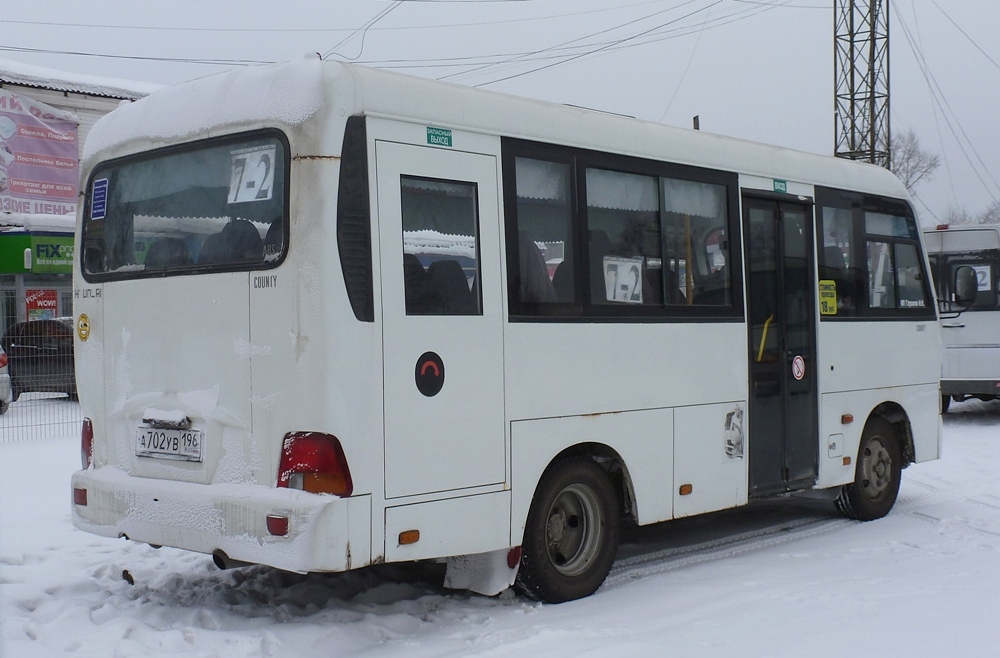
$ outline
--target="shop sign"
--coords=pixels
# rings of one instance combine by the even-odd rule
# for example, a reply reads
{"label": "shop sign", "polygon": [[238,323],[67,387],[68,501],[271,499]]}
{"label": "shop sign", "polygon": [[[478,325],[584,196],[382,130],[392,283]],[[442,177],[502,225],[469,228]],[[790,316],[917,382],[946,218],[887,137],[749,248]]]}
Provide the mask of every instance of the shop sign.
{"label": "shop sign", "polygon": [[26,313],[28,320],[51,319],[57,317],[58,303],[58,291],[55,289],[29,289],[25,291]]}
{"label": "shop sign", "polygon": [[71,273],[74,253],[74,236],[33,235],[31,238],[32,260],[31,272],[36,273]]}
{"label": "shop sign", "polygon": [[75,214],[78,194],[79,165],[78,120],[74,114],[34,100],[26,96],[0,88],[0,212],[31,214]]}

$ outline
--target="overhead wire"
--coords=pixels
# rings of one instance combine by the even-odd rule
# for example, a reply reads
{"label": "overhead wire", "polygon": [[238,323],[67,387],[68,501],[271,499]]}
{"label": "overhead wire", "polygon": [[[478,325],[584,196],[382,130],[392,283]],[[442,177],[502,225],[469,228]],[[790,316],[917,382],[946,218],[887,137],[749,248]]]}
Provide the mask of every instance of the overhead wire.
{"label": "overhead wire", "polygon": [[[311,33],[356,32],[359,28],[354,27],[344,28],[251,28],[139,25],[124,25],[93,23],[61,22],[0,18],[0,24],[23,25],[33,25],[49,27],[63,27],[117,30],[143,30],[193,32],[238,33]],[[506,18],[498,20],[476,21],[453,23],[437,23],[430,25],[374,26],[370,31],[395,31],[436,30],[458,27],[469,27],[539,21],[600,13],[615,12],[634,7],[662,3],[664,0],[644,0],[640,2],[617,4],[611,7],[583,10],[576,10],[572,12],[520,18]],[[404,0],[411,3],[417,0]]]}
{"label": "overhead wire", "polygon": [[346,56],[345,59],[352,61],[359,58],[364,49],[364,42],[369,28],[400,6],[403,0],[397,0],[361,27],[356,30],[321,55],[321,59],[325,59],[335,52],[339,48],[351,40],[357,35],[359,30],[361,34],[361,45],[357,56],[352,58]]}
{"label": "overhead wire", "polygon": [[[522,59],[528,61],[529,56],[562,49],[569,45],[606,33],[615,31],[632,24],[644,21],[661,14],[667,13],[696,1],[697,0],[687,0],[680,4],[617,25],[594,32],[584,36],[575,38],[550,47],[514,56],[500,63],[512,63]],[[496,64],[487,64],[461,73],[448,75],[437,79],[442,80],[477,72]]]}
{"label": "overhead wire", "polygon": [[931,1],[938,9],[958,30],[975,47],[996,67],[1000,70],[1000,65],[960,26],[955,22],[935,0]]}
{"label": "overhead wire", "polygon": [[[937,105],[932,102],[931,107],[934,119],[935,127],[941,152],[941,156],[944,161],[945,167],[945,171],[952,197],[953,202],[958,206],[958,196],[954,180],[952,173],[952,169],[949,165],[947,151],[945,144],[944,135],[941,128],[941,119]],[[916,35],[916,42],[920,46],[922,52],[923,45],[918,16],[916,9],[915,0],[911,0],[911,7]],[[930,208],[915,193],[914,195],[935,218],[936,220],[940,221]]]}
{"label": "overhead wire", "polygon": [[630,36],[625,37],[607,45],[603,46],[572,56],[566,58],[560,61],[540,66],[530,70],[506,76],[489,81],[477,84],[472,86],[480,87],[501,82],[520,77],[558,66],[607,50],[612,46],[631,41],[661,28],[665,26],[676,22],[714,6],[720,4],[726,0],[716,0],[707,7],[687,15]]}
{"label": "overhead wire", "polygon": [[271,60],[234,59],[218,58],[190,58],[125,55],[53,49],[35,48],[8,46],[0,46],[0,51],[7,52],[16,52],[36,54],[49,54],[131,60],[215,65],[236,65],[240,66],[273,63]]}
{"label": "overhead wire", "polygon": [[[361,59],[359,54],[349,60],[379,68],[412,69],[454,68],[471,66],[481,68],[487,65],[497,68],[535,61],[550,61],[565,58],[568,62],[594,52],[613,52],[686,36],[729,24],[768,10],[790,4],[792,0],[779,3],[747,3],[755,6],[715,17],[705,24],[679,25],[667,30],[661,29],[673,23],[666,23],[658,29],[626,38],[573,46],[558,45],[540,50],[510,53],[496,53],[474,56],[418,59]],[[53,48],[47,49],[10,46],[0,46],[3,51],[121,59],[215,65],[245,65],[269,63],[275,60],[257,59],[180,57],[164,57],[133,55],[124,55]],[[398,1],[359,27],[352,29],[350,34],[327,52],[327,56],[359,33],[372,30],[422,29],[426,26],[383,26],[375,27],[375,23],[399,5]],[[555,14],[537,19],[515,19],[429,26],[436,28],[483,24],[500,24],[560,17],[565,15]],[[82,23],[49,23],[0,19],[0,23],[46,24],[87,27]],[[663,0],[648,0],[643,2],[619,5],[614,9],[659,4]],[[606,29],[565,43],[571,44],[610,31]],[[217,31],[217,28],[167,28],[162,29]],[[94,26],[99,27],[145,29],[141,26]],[[572,14],[599,13],[609,9],[595,9]],[[694,1],[690,0],[672,7],[678,8]],[[286,31],[279,29],[267,28],[260,31]],[[526,75],[534,71],[525,71],[518,75]],[[622,28],[623,23],[610,29]],[[255,31],[234,29],[233,31]]]}
{"label": "overhead wire", "polygon": [[[997,196],[987,182],[983,175],[992,182],[994,188],[1000,191],[1000,185],[992,175],[959,121],[958,118],[933,75],[919,46],[916,42],[895,1],[890,0],[894,9],[905,38],[917,61],[918,66],[931,92],[931,97],[941,110],[945,122],[974,173],[994,202],[1000,202]],[[974,155],[979,167],[974,163],[969,151]]]}
{"label": "overhead wire", "polygon": [[664,111],[659,120],[659,123],[662,123],[673,104],[687,74],[699,45],[706,25],[710,16],[710,11],[706,11],[705,20],[702,25],[702,29],[699,31],[697,40],[696,40],[684,69],[670,98]]}
{"label": "overhead wire", "polygon": [[[511,64],[522,63],[517,60],[529,61],[547,59],[563,59],[561,61],[475,85],[478,87],[526,75],[566,63],[600,52],[610,52],[675,38],[734,23],[788,4],[793,0],[785,0],[785,2],[762,7],[756,6],[721,15],[702,25],[681,25],[668,30],[663,29],[721,3],[716,2],[679,18],[661,24],[653,28],[622,38],[579,46],[584,50],[574,53],[565,53],[555,56],[550,53],[563,47],[561,44],[530,53],[526,56],[517,56],[497,62],[492,66],[497,67]],[[605,29],[593,34],[573,40],[578,41],[610,30]],[[624,24],[620,24],[611,29],[621,28]]]}

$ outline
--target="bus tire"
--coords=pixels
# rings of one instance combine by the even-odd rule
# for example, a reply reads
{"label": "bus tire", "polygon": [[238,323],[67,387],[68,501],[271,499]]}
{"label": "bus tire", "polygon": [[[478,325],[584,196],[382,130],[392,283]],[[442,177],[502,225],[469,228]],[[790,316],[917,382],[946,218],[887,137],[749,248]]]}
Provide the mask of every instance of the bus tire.
{"label": "bus tire", "polygon": [[578,456],[563,459],[550,466],[540,479],[529,510],[522,546],[522,556],[515,584],[518,591],[531,598],[550,603],[558,603],[588,596],[598,589],[605,579],[613,563],[617,550],[619,535],[618,499],[606,473],[590,458]]}
{"label": "bus tire", "polygon": [[947,395],[942,395],[941,406],[941,414],[947,413],[950,405],[951,400],[951,396]]}
{"label": "bus tire", "polygon": [[888,514],[896,500],[900,484],[902,465],[902,457],[896,432],[889,422],[879,417],[873,417],[867,423],[862,435],[857,459],[855,481],[843,487],[836,501],[837,509],[846,517],[862,521],[878,519]]}

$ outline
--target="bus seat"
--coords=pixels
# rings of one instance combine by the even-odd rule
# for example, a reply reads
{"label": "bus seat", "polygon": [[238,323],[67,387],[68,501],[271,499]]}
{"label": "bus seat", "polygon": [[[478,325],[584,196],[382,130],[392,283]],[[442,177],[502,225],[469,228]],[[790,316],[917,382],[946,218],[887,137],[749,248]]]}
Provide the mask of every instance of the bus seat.
{"label": "bus seat", "polygon": [[283,249],[283,223],[280,217],[272,222],[266,233],[263,246],[264,252],[264,256],[266,260],[273,260],[280,256]]}
{"label": "bus seat", "polygon": [[243,219],[238,219],[230,222],[223,228],[223,233],[226,237],[229,258],[227,260],[231,262],[251,262],[263,260],[264,254],[263,241],[258,230],[250,221]]}
{"label": "bus seat", "polygon": [[433,296],[428,287],[427,273],[415,254],[403,253],[403,262],[405,307],[406,315],[417,315],[436,314]]}
{"label": "bus seat", "polygon": [[572,260],[568,257],[557,266],[552,279],[553,288],[558,302],[567,303],[572,303],[574,300],[574,276]]}
{"label": "bus seat", "polygon": [[649,267],[644,258],[643,267],[643,300],[644,304],[664,305],[665,301],[663,295],[663,272],[662,267]]}
{"label": "bus seat", "polygon": [[203,242],[198,255],[198,264],[217,264],[227,262],[226,245],[226,239],[222,232],[209,235]]}
{"label": "bus seat", "polygon": [[604,269],[604,257],[610,253],[611,243],[606,233],[602,230],[590,230],[589,235],[591,303],[600,303],[607,302],[607,292]]}
{"label": "bus seat", "polygon": [[525,233],[519,232],[520,289],[521,301],[535,303],[542,302],[551,303],[557,300],[556,291],[548,275],[547,265],[537,245]]}
{"label": "bus seat", "polygon": [[175,238],[159,238],[152,243],[146,253],[144,264],[146,268],[153,268],[158,269],[190,265],[192,261],[189,250],[182,240]]}
{"label": "bus seat", "polygon": [[473,314],[479,309],[474,309],[468,280],[460,264],[455,260],[438,260],[429,265],[426,273],[430,289],[435,292],[441,303],[442,307],[439,313],[447,315],[462,315]]}

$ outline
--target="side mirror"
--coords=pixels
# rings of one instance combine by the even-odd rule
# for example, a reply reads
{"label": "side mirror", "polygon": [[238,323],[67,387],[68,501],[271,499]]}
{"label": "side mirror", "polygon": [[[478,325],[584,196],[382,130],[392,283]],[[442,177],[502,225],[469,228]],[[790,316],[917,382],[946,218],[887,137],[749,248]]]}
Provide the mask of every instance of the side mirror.
{"label": "side mirror", "polygon": [[954,279],[954,286],[953,286],[955,302],[964,306],[970,306],[974,304],[978,293],[978,279],[975,270],[969,266],[961,266],[955,270]]}

